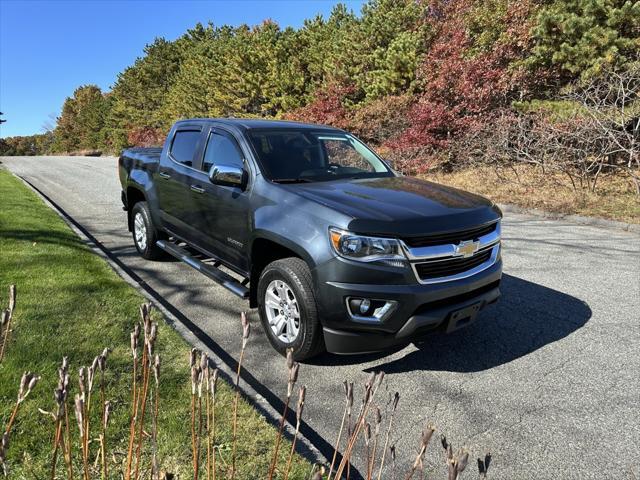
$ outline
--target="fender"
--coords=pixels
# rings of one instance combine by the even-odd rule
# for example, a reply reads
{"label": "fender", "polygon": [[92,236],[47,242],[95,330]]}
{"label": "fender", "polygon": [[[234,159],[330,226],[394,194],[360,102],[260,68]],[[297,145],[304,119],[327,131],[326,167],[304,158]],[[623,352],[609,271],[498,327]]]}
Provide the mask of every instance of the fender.
{"label": "fender", "polygon": [[306,262],[312,271],[315,267],[316,263],[311,255],[304,249],[300,245],[293,242],[287,238],[277,233],[267,230],[259,229],[255,230],[250,242],[250,252],[252,251],[254,242],[261,239],[268,240],[280,245],[292,251]]}
{"label": "fender", "polygon": [[[159,214],[159,205],[157,195],[153,186],[152,174],[149,170],[136,168],[131,171],[126,183],[127,191],[131,188],[135,189],[144,197],[145,201],[149,204],[149,208],[154,225],[161,227],[161,220]],[[131,231],[131,207],[127,204],[129,229]]]}

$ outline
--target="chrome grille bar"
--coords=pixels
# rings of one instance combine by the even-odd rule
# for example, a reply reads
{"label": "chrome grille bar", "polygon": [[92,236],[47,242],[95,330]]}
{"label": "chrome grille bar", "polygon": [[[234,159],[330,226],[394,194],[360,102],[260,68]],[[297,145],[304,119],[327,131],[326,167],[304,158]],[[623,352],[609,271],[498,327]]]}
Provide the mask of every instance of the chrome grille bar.
{"label": "chrome grille bar", "polygon": [[[451,257],[458,257],[463,255],[458,253],[456,244],[448,244],[433,246],[414,248],[408,247],[405,242],[401,240],[400,242],[405,254],[410,261],[423,260]],[[494,231],[478,238],[478,252],[484,249],[500,242],[501,234],[501,226],[499,222]]]}

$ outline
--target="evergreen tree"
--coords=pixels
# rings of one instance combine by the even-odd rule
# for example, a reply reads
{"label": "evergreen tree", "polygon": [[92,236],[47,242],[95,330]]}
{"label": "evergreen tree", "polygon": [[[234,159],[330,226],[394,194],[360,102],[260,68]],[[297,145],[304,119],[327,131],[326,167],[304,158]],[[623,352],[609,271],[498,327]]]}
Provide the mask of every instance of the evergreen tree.
{"label": "evergreen tree", "polygon": [[357,35],[358,41],[354,44],[359,46],[358,57],[361,62],[358,69],[357,83],[369,99],[379,98],[386,95],[393,95],[405,92],[413,86],[416,76],[416,70],[421,54],[425,51],[429,38],[430,26],[426,21],[428,8],[426,3],[409,0],[372,0],[363,7],[361,24]]}
{"label": "evergreen tree", "polygon": [[168,129],[171,120],[162,117],[162,108],[165,103],[167,93],[173,82],[181,64],[183,53],[192,42],[191,33],[198,36],[201,26],[197,26],[194,30],[189,32],[176,42],[170,42],[162,38],[156,38],[153,43],[146,46],[144,50],[144,56],[137,59],[132,66],[127,68],[120,74],[112,90],[111,109],[108,121],[108,142],[111,149],[117,151],[128,145],[128,135],[131,130],[138,128],[149,128]]}
{"label": "evergreen tree", "polygon": [[71,152],[83,149],[98,149],[104,145],[105,126],[108,113],[108,103],[98,86],[92,85],[86,85],[76,89],[73,96],[66,99],[63,105],[62,113],[58,119],[55,131],[54,149],[59,152]]}
{"label": "evergreen tree", "polygon": [[623,65],[640,52],[640,1],[626,0],[557,0],[539,11],[533,33],[536,43],[531,56],[525,63],[535,68],[555,68],[562,82],[578,77],[585,78],[600,72],[606,67]]}

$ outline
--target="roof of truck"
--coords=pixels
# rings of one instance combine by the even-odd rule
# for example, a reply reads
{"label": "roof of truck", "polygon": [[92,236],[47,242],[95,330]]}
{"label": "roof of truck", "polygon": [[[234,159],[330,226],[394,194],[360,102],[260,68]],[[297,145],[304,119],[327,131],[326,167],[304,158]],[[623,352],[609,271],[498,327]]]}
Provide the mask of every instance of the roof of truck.
{"label": "roof of truck", "polygon": [[223,124],[232,125],[245,130],[253,129],[272,128],[280,128],[284,129],[297,128],[305,128],[317,130],[319,129],[338,130],[337,128],[325,125],[282,120],[277,120],[250,118],[195,118],[182,120],[175,123],[183,123],[207,121],[216,122]]}

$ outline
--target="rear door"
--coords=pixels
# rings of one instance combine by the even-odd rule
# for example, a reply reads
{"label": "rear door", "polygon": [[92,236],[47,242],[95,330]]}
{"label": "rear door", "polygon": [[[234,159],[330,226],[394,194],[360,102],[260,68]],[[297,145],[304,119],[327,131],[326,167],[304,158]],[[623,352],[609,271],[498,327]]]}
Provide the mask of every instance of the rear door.
{"label": "rear door", "polygon": [[[242,272],[248,272],[248,254],[247,247],[251,223],[250,206],[251,179],[249,167],[240,144],[231,131],[213,125],[205,135],[206,141],[200,166],[200,181],[196,186],[203,192],[191,191],[198,206],[197,227],[204,248],[217,256],[226,263],[235,267]],[[210,182],[208,173],[215,164],[242,167],[250,177],[245,190],[237,187],[215,185]]]}
{"label": "rear door", "polygon": [[194,175],[199,173],[197,162],[202,146],[204,135],[202,125],[192,124],[185,124],[175,128],[170,143],[161,158],[160,166],[154,178],[158,194],[162,221],[163,225],[173,233],[187,240],[194,238],[194,230],[196,211],[191,190]]}

